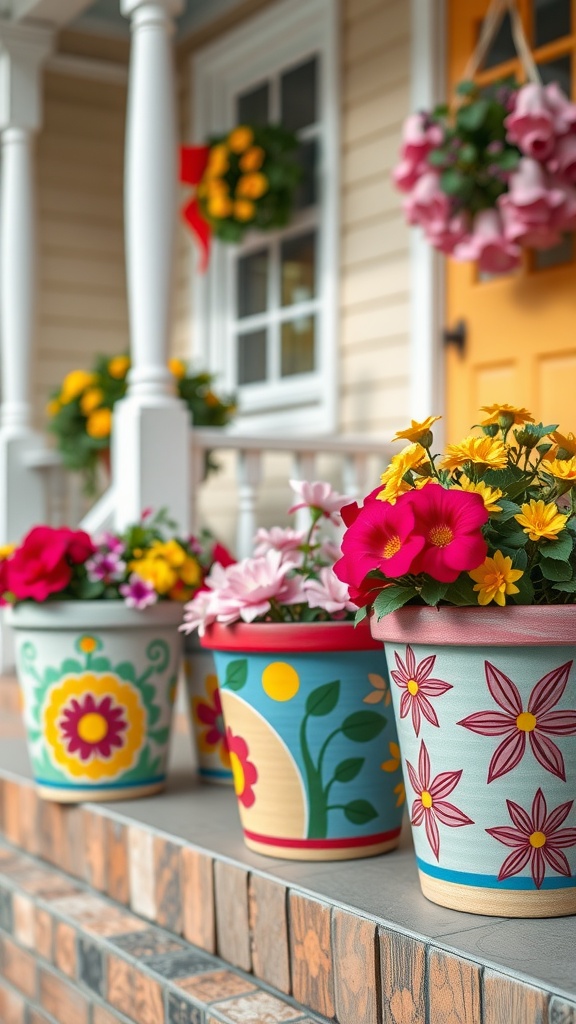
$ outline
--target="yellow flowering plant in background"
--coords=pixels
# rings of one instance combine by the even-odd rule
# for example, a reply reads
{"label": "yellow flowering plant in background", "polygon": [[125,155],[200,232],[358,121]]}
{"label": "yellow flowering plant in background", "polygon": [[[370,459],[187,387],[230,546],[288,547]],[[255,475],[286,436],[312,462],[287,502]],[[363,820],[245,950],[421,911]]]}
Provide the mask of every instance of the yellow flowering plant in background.
{"label": "yellow flowering plant in background", "polygon": [[576,603],[576,436],[559,432],[558,425],[538,424],[526,408],[495,404],[481,409],[484,416],[469,435],[434,455],[433,425],[440,418],[432,416],[397,433],[394,440],[411,442],[393,456],[380,484],[360,507],[355,504],[342,512],[348,527],[342,543],[343,558],[336,566],[336,574],[349,585],[351,597],[359,605],[358,620],[373,608],[378,618],[406,604],[416,604],[469,606]]}
{"label": "yellow flowering plant in background", "polygon": [[248,229],[266,230],[284,227],[290,222],[297,187],[302,174],[297,155],[298,143],[296,136],[279,125],[254,126],[242,124],[226,134],[211,139],[207,166],[198,186],[197,193],[202,215],[218,238],[225,242],[238,243]]}
{"label": "yellow flowering plant in background", "polygon": [[[84,473],[87,493],[94,493],[98,462],[108,457],[114,404],[125,395],[130,362],[128,354],[110,356],[97,355],[92,371],[76,369],[67,374],[58,390],[53,392],[47,406],[50,430],[55,436],[66,467]],[[219,396],[213,389],[214,376],[205,372],[191,373],[183,360],[171,358],[168,365],[174,377],[178,394],[185,401],[195,426],[225,426],[236,411],[234,401],[228,397]],[[216,467],[208,459],[207,469]]]}

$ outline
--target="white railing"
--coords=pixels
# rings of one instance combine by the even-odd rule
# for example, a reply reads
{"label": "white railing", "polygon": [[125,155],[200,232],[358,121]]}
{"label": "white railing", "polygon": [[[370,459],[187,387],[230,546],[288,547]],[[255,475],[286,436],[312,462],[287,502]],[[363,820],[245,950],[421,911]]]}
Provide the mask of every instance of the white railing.
{"label": "white railing", "polygon": [[[233,451],[236,455],[237,517],[236,552],[239,559],[251,553],[253,537],[257,527],[256,510],[259,491],[263,483],[263,461],[267,453],[281,453],[291,455],[291,474],[294,479],[311,481],[323,478],[316,469],[321,456],[332,456],[340,463],[338,477],[332,482],[344,493],[352,497],[363,496],[376,486],[381,472],[395,451],[389,443],[363,437],[269,438],[244,436],[229,434],[220,429],[196,428],[191,432],[192,474],[193,494],[197,496],[205,475],[205,460],[207,453]],[[198,502],[194,501],[193,530],[198,528]],[[230,494],[230,501],[234,502],[234,495]]]}
{"label": "white railing", "polygon": [[40,447],[24,454],[23,460],[26,467],[41,474],[45,499],[45,515],[40,515],[39,520],[53,526],[67,525],[74,526],[80,522],[86,507],[87,499],[82,493],[82,483],[77,474],[70,472],[64,467],[60,453],[56,449]]}

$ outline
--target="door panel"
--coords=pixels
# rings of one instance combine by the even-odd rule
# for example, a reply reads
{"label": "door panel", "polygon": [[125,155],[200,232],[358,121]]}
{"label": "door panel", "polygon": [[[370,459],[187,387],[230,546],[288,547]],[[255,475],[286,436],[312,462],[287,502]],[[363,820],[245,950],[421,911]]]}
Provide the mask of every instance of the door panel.
{"label": "door panel", "polygon": [[[537,419],[560,423],[565,432],[576,429],[576,247],[569,236],[559,249],[541,253],[525,252],[520,271],[481,280],[474,265],[446,261],[446,316],[448,326],[463,318],[468,328],[464,356],[450,346],[446,354],[447,434],[450,441],[458,440],[478,418],[479,406],[503,401],[531,409]],[[546,81],[557,80],[564,86],[569,82],[573,99],[575,95],[573,69],[576,62],[576,16],[570,0],[520,0],[519,5],[527,35]],[[462,77],[466,63],[473,50],[490,0],[449,0],[448,72],[450,92]],[[517,58],[512,58],[506,25],[477,77],[479,84],[490,84],[512,73],[523,82],[523,73]],[[547,39],[543,46],[533,46],[536,39]]]}

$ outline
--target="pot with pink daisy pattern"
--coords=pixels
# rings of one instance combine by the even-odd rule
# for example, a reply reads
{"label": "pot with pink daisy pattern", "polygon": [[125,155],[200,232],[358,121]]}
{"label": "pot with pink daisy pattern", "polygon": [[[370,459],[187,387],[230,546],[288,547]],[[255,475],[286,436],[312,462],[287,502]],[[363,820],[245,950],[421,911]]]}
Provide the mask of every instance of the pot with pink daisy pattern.
{"label": "pot with pink daisy pattern", "polygon": [[166,601],[137,611],[116,600],[80,601],[69,600],[33,604],[26,601],[7,611],[7,619],[15,632],[17,670],[23,693],[25,721],[32,769],[40,796],[60,802],[77,802],[83,800],[112,800],[149,795],[164,788],[174,698],[182,644],[177,628],[182,612],[180,603]]}
{"label": "pot with pink daisy pattern", "polygon": [[356,629],[352,622],[269,623],[212,624],[201,639],[202,646],[214,650],[235,787],[246,846],[269,856],[301,860],[338,860],[370,856],[393,849],[398,844],[405,798],[395,723],[380,645],[371,638],[366,622]]}
{"label": "pot with pink daisy pattern", "polygon": [[188,707],[197,758],[197,771],[200,778],[204,782],[228,785],[233,785],[233,779],[226,737],[219,686],[213,654],[201,647],[198,637],[194,634],[189,634],[184,641],[184,656],[183,663]]}
{"label": "pot with pink daisy pattern", "polygon": [[407,798],[422,891],[431,901],[463,911],[507,917],[543,917],[576,914],[576,609],[572,606],[506,606],[506,609],[408,606],[372,622],[372,636],[384,642],[405,773]]}

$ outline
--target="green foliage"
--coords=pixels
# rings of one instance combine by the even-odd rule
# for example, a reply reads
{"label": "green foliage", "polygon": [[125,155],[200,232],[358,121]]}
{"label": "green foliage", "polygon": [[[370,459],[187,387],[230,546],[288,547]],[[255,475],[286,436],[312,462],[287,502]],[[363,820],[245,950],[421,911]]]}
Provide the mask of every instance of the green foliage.
{"label": "green foliage", "polygon": [[310,693],[307,698],[306,703],[306,714],[316,717],[321,717],[330,714],[335,708],[338,702],[340,693],[340,681],[336,680],[321,686]]}
{"label": "green foliage", "polygon": [[360,799],[349,802],[343,809],[346,817],[352,824],[358,825],[362,825],[373,820],[378,816],[377,812],[373,806],[369,801],[363,799]]}
{"label": "green foliage", "polygon": [[353,713],[346,718],[342,726],[342,731],[347,738],[355,742],[362,743],[371,741],[381,733],[385,727],[387,722],[386,718],[375,711],[370,711],[366,710]]}
{"label": "green foliage", "polygon": [[231,690],[235,692],[239,691],[245,686],[248,675],[248,661],[245,659],[237,659],[228,663],[226,670],[225,678],[222,684],[222,688]]}
{"label": "green foliage", "polygon": [[349,758],[339,763],[336,768],[334,774],[334,781],[345,783],[352,781],[358,776],[365,762],[365,758]]}

